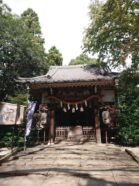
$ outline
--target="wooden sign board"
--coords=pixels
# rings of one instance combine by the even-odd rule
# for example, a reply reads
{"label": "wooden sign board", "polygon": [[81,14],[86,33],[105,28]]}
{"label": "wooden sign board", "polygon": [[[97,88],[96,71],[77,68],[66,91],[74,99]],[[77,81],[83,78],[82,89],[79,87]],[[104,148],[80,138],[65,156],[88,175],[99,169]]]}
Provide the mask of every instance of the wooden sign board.
{"label": "wooden sign board", "polygon": [[21,105],[8,103],[4,102],[1,102],[0,105],[0,125],[16,125],[14,124],[18,125],[22,124],[24,116],[24,114],[25,106]]}

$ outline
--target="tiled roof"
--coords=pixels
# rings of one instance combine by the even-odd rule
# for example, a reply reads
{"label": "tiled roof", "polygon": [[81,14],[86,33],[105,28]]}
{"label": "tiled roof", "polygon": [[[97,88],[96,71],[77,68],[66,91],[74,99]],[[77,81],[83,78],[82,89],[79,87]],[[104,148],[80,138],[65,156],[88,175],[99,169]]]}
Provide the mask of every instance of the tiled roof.
{"label": "tiled roof", "polygon": [[46,75],[30,78],[19,78],[19,82],[26,83],[31,83],[35,84],[40,83],[56,83],[73,82],[77,82],[81,81],[82,82],[87,81],[108,80],[108,81],[114,79],[117,75],[116,73],[108,72],[106,69],[97,67],[96,65],[73,65],[69,66],[51,66],[47,74]]}

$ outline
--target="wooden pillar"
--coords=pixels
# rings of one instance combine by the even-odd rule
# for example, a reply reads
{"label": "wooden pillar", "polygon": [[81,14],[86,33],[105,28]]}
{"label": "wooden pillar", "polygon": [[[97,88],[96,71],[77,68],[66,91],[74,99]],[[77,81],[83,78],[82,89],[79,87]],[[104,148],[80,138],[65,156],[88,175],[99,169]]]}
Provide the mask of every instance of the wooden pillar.
{"label": "wooden pillar", "polygon": [[55,114],[54,110],[51,110],[50,113],[50,122],[49,135],[49,142],[52,143],[54,142],[55,128]]}
{"label": "wooden pillar", "polygon": [[95,110],[95,125],[96,135],[96,139],[97,143],[101,143],[101,133],[100,124],[100,120],[99,111],[97,110]]}

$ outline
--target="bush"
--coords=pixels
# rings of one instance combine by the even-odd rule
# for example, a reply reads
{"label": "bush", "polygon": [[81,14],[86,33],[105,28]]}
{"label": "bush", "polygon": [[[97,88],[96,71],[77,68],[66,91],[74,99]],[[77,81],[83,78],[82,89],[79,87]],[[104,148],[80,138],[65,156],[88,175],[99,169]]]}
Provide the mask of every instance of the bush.
{"label": "bush", "polygon": [[16,126],[15,130],[12,125],[12,127],[10,126],[1,126],[0,129],[1,129],[0,136],[0,146],[3,147],[21,146],[23,146],[24,140],[24,130],[21,126],[19,129],[19,127],[17,128]]}
{"label": "bush", "polygon": [[120,84],[118,92],[118,98],[119,96],[118,103],[118,131],[117,138],[118,142],[124,145],[139,145],[139,92],[138,88],[136,88],[137,81],[136,80],[136,76],[132,75],[134,74],[129,72],[131,71],[126,71],[121,77]]}
{"label": "bush", "polygon": [[139,129],[138,129],[134,126],[130,126],[126,127],[120,127],[118,135],[120,142],[124,145],[132,145],[130,146],[138,145],[139,143]]}

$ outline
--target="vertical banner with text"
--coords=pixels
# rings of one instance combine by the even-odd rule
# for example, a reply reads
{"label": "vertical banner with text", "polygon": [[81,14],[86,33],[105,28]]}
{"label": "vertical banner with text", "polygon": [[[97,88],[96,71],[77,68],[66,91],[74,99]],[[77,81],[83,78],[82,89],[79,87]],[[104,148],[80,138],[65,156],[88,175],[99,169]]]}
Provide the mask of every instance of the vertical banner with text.
{"label": "vertical banner with text", "polygon": [[33,117],[34,110],[35,112],[36,102],[34,101],[29,101],[28,104],[27,117],[27,122],[25,136],[29,136],[31,129]]}

